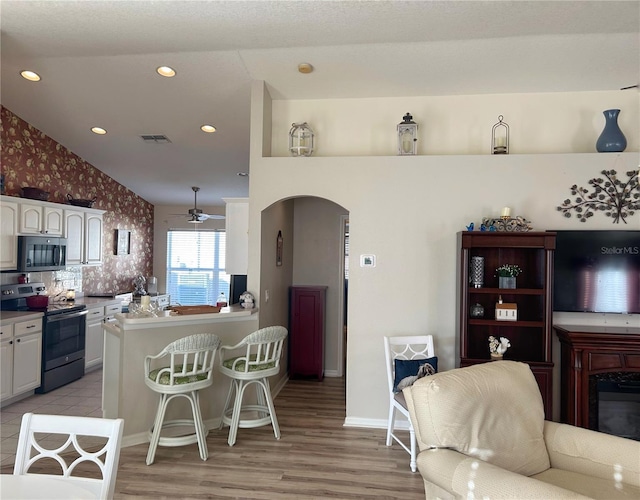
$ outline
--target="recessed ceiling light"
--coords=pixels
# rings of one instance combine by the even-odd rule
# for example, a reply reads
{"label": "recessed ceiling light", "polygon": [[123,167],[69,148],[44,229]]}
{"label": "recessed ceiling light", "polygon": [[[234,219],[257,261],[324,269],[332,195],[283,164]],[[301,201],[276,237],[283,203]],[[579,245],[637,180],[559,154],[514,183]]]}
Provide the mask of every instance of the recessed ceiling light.
{"label": "recessed ceiling light", "polygon": [[207,133],[212,133],[216,131],[216,129],[214,126],[207,124],[205,124],[200,127],[202,131],[206,132]]}
{"label": "recessed ceiling light", "polygon": [[176,71],[172,68],[167,66],[161,66],[156,69],[156,70],[159,75],[166,77],[172,77],[176,75]]}
{"label": "recessed ceiling light", "polygon": [[91,130],[94,133],[98,135],[103,135],[107,134],[107,132],[104,128],[98,127],[92,127]]}
{"label": "recessed ceiling light", "polygon": [[313,72],[314,69],[312,65],[308,63],[300,63],[298,66],[298,70],[300,73],[307,74]]}
{"label": "recessed ceiling light", "polygon": [[36,73],[32,71],[28,70],[24,70],[20,72],[20,73],[23,78],[30,81],[36,82],[41,80],[41,77]]}

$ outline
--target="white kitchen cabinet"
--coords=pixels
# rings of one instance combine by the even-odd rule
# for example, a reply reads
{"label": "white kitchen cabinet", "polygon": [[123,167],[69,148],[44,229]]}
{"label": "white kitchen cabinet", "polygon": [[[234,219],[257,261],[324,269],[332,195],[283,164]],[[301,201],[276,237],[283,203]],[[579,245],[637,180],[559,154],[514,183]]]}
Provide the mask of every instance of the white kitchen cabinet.
{"label": "white kitchen cabinet", "polygon": [[102,244],[103,232],[103,217],[102,213],[86,212],[86,238],[85,249],[86,265],[97,265],[102,264],[103,256]]}
{"label": "white kitchen cabinet", "polygon": [[85,344],[85,371],[101,367],[103,362],[104,344],[104,323],[111,322],[115,321],[114,314],[122,312],[122,307],[121,303],[105,305],[101,306],[88,307]]}
{"label": "white kitchen cabinet", "polygon": [[3,400],[32,390],[40,386],[41,381],[42,331],[42,317],[32,320],[15,323],[12,327],[2,326],[2,339],[0,343],[0,353],[2,365],[0,369],[2,377],[0,399]]}
{"label": "white kitchen cabinet", "polygon": [[230,275],[246,275],[248,270],[248,238],[249,216],[249,198],[224,198],[226,205],[226,235],[225,272]]}
{"label": "white kitchen cabinet", "polygon": [[0,400],[4,400],[12,396],[13,366],[13,341],[11,340],[0,341]]}
{"label": "white kitchen cabinet", "polygon": [[67,240],[67,265],[84,265],[89,266],[102,264],[103,256],[102,246],[103,230],[103,211],[92,210],[88,209],[73,209],[64,211],[64,236]]}
{"label": "white kitchen cabinet", "polygon": [[45,206],[33,203],[20,202],[19,225],[19,232],[22,234],[44,234],[52,236],[62,236],[63,232],[63,209],[51,206]]}
{"label": "white kitchen cabinet", "polygon": [[15,337],[14,351],[13,356],[13,395],[20,394],[36,388],[41,385],[41,365],[42,343],[42,336],[41,332],[25,335]]}
{"label": "white kitchen cabinet", "polygon": [[5,325],[0,325],[0,341],[8,340],[9,339],[13,337],[13,324],[7,324]]}
{"label": "white kitchen cabinet", "polygon": [[105,306],[105,321],[110,321],[115,319],[114,315],[122,312],[122,305],[120,304],[113,304],[111,305]]}
{"label": "white kitchen cabinet", "polygon": [[0,270],[13,270],[17,269],[17,245],[18,223],[18,203],[4,199],[2,199],[0,206]]}
{"label": "white kitchen cabinet", "polygon": [[95,367],[102,365],[103,357],[103,349],[104,335],[103,326],[105,315],[105,306],[88,308],[86,327],[85,352],[85,370],[87,371]]}
{"label": "white kitchen cabinet", "polygon": [[0,327],[0,400],[3,400],[11,396],[12,392],[13,368],[13,325],[4,325]]}
{"label": "white kitchen cabinet", "polygon": [[85,216],[84,212],[72,210],[65,210],[65,229],[64,236],[67,240],[66,259],[67,265],[83,265],[85,257],[84,255],[85,241]]}

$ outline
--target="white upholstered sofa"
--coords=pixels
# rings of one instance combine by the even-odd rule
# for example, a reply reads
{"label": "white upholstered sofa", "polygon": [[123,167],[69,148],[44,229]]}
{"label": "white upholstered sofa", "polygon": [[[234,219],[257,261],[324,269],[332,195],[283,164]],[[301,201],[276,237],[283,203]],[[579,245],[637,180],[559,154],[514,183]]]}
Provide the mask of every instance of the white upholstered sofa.
{"label": "white upholstered sofa", "polygon": [[424,478],[426,499],[582,499],[587,498],[607,500],[626,499],[640,499],[640,442],[545,420],[542,399],[535,379],[528,365],[512,361],[497,361],[439,373],[419,380],[404,391],[420,452],[417,459],[418,469]]}

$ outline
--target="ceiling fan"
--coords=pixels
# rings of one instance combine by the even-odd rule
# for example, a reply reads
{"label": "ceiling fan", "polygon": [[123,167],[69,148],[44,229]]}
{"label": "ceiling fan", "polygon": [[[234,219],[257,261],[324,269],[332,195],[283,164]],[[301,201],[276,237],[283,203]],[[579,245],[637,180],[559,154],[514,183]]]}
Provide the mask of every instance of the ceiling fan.
{"label": "ceiling fan", "polygon": [[[194,207],[188,210],[188,214],[187,214],[189,218],[187,222],[197,224],[202,223],[206,220],[211,219],[225,219],[225,215],[212,215],[203,213],[203,211],[197,207],[197,192],[201,189],[198,187],[193,185],[192,189],[194,192]],[[170,214],[176,216],[182,216],[185,214]]]}

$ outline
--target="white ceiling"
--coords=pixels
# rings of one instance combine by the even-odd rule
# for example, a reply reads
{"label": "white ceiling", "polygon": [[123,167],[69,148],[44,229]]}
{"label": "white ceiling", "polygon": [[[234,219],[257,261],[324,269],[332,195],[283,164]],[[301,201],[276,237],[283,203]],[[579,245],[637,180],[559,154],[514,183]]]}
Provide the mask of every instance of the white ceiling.
{"label": "white ceiling", "polygon": [[[640,1],[281,1],[100,1],[96,0],[54,1],[1,0],[1,104],[153,204],[190,205],[194,199],[190,186],[199,185],[198,203],[202,206],[222,205],[221,197],[248,196],[248,179],[235,174],[249,171],[249,108],[251,80],[265,80],[275,99],[301,99],[614,90],[640,81]],[[165,134],[172,144],[146,144],[139,136],[145,134]],[[39,83],[26,82],[17,74],[24,69],[36,70],[43,78]],[[161,65],[173,66],[179,74],[172,79],[160,78],[154,69]],[[305,76],[296,71],[299,62],[310,62],[316,70]],[[96,124],[109,130],[107,136],[96,136],[88,130]],[[215,134],[204,134],[198,127],[205,122],[218,127]]]}

